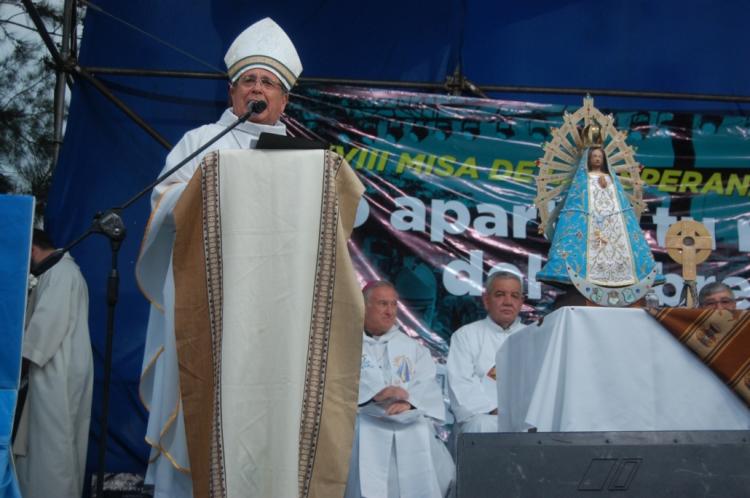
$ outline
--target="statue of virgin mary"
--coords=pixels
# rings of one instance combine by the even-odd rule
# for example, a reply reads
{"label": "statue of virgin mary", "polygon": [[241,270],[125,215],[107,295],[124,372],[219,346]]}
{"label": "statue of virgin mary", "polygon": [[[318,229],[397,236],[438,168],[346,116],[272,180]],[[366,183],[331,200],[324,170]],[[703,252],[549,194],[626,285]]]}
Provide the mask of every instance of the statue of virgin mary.
{"label": "statue of virgin mary", "polygon": [[[632,161],[632,149],[623,143],[624,134],[617,134],[610,117],[600,116],[611,128],[609,144],[605,143],[607,131],[592,117],[580,135],[577,128],[567,128],[567,132],[574,133],[573,142],[552,151],[548,148],[544,159],[540,161],[541,167],[538,188],[537,204],[549,202],[551,194],[558,194],[558,207],[550,214],[543,210],[541,227],[552,240],[547,262],[536,276],[537,280],[555,284],[573,284],[589,301],[606,306],[627,306],[641,299],[653,285],[663,282],[663,277],[657,275],[655,261],[638,221],[639,215],[633,205],[642,206],[640,197],[626,192],[623,181],[639,194],[641,188],[637,162]],[[617,168],[610,167],[608,155],[618,163]],[[560,145],[561,135],[553,138],[552,144]],[[627,173],[621,182],[618,171]],[[548,184],[553,182],[553,189],[547,190]],[[554,174],[553,170],[568,172]],[[572,167],[564,169],[564,162]],[[573,123],[569,117],[566,122]]]}

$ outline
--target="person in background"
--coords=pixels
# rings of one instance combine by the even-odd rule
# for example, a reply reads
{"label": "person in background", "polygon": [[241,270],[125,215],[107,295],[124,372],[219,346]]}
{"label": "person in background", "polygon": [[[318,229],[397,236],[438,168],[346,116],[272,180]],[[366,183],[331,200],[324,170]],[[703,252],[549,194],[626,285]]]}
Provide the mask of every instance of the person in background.
{"label": "person in background", "polygon": [[[28,375],[28,392],[14,443],[16,470],[22,494],[25,498],[80,497],[83,491],[93,387],[93,363],[88,324],[88,291],[86,283],[77,265],[68,253],[57,264],[38,277],[38,283],[30,293],[22,351],[22,375]],[[34,230],[31,258],[36,265],[56,249],[43,230]]]}
{"label": "person in background", "polygon": [[518,315],[524,302],[523,286],[520,277],[513,273],[498,270],[487,278],[482,299],[487,314],[486,318],[461,327],[452,335],[447,364],[448,388],[452,411],[456,417],[458,432],[496,432],[498,424],[497,417],[498,409],[503,409],[497,406],[497,394],[495,360],[496,352],[508,337],[524,327]]}
{"label": "person in background", "polygon": [[732,310],[736,309],[736,301],[732,289],[724,283],[718,282],[712,282],[702,287],[698,299],[700,308],[723,310]]}
{"label": "person in background", "polygon": [[365,302],[365,316],[357,424],[345,497],[391,498],[432,497],[445,496],[455,476],[455,466],[447,449],[441,440],[437,438],[433,421],[443,422],[446,416],[440,388],[436,380],[436,368],[429,350],[402,332],[396,324],[399,297],[393,285],[385,281],[377,281],[367,285],[363,291]]}

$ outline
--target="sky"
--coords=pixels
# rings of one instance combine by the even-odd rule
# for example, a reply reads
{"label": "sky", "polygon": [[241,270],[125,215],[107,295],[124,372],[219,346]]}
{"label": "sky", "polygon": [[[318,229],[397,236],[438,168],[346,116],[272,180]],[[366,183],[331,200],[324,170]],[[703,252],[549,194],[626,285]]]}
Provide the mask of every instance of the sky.
{"label": "sky", "polygon": [[[14,45],[13,38],[31,43],[37,48],[33,56],[24,63],[13,69],[18,73],[25,74],[38,67],[40,57],[48,57],[48,52],[30,17],[19,0],[0,0],[0,24],[3,30],[0,34],[0,60],[7,58],[12,53]],[[6,109],[10,102],[23,97],[24,92],[31,91],[38,91],[41,85],[48,87],[50,92],[54,89],[54,78],[50,69],[50,77],[37,82],[33,85],[20,84],[14,87],[0,87],[0,109]],[[15,166],[9,157],[0,156],[0,170],[18,182],[18,177],[15,173]],[[49,30],[54,43],[59,44],[61,40],[61,27]],[[61,9],[63,5],[63,0],[51,0],[48,4]],[[66,93],[66,103],[69,103],[69,94]],[[54,133],[51,128],[48,133]],[[38,6],[41,2],[35,2]]]}

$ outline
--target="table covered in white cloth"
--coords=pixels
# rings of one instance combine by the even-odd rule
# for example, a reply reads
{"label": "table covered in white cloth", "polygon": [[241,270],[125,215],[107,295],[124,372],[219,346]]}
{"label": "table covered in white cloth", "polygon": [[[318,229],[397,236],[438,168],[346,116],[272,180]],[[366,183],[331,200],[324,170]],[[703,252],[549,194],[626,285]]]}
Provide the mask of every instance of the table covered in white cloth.
{"label": "table covered in white cloth", "polygon": [[566,307],[546,316],[540,324],[533,324],[511,336],[497,352],[497,371],[499,427],[500,432],[525,431],[533,427],[545,432],[586,431],[743,430],[750,429],[750,409],[709,368],[642,309]]}

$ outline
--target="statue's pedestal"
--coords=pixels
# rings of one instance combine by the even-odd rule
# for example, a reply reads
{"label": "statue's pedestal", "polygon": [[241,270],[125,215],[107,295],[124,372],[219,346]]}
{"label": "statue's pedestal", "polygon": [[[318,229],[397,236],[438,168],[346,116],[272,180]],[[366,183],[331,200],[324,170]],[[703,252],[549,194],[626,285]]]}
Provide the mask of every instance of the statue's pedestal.
{"label": "statue's pedestal", "polygon": [[543,432],[750,429],[750,410],[709,368],[642,309],[566,307],[546,316],[541,325],[534,324],[510,336],[497,353],[499,428],[501,432],[525,431],[532,427]]}

